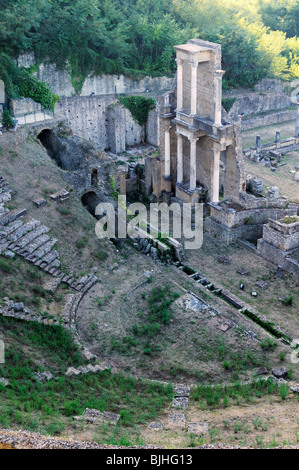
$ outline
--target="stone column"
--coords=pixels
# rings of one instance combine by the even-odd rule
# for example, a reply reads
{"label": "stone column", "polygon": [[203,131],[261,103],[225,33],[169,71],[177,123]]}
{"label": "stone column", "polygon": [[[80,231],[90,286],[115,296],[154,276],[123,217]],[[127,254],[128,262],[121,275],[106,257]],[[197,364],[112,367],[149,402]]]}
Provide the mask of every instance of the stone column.
{"label": "stone column", "polygon": [[215,126],[221,126],[222,122],[222,78],[225,72],[221,70],[217,70],[215,73],[216,75],[215,106]]}
{"label": "stone column", "polygon": [[299,101],[297,101],[297,110],[296,119],[295,136],[297,138],[299,138]]}
{"label": "stone column", "polygon": [[256,137],[256,147],[259,148],[260,148],[261,144],[261,138],[258,134]]}
{"label": "stone column", "polygon": [[170,177],[171,175],[170,147],[170,131],[171,127],[169,127],[165,129],[165,168],[164,173],[165,171],[165,177]]}
{"label": "stone column", "polygon": [[198,63],[192,62],[190,63],[191,67],[191,105],[190,114],[192,115],[196,115],[197,113],[197,77]]}
{"label": "stone column", "polygon": [[280,141],[280,132],[278,131],[276,131],[275,143],[281,142]]}
{"label": "stone column", "polygon": [[176,132],[177,138],[177,183],[180,184],[183,182],[183,137],[180,133]]}
{"label": "stone column", "polygon": [[213,149],[214,155],[213,167],[212,178],[212,188],[211,201],[215,203],[219,203],[219,198],[220,178],[220,150],[215,148]]}
{"label": "stone column", "polygon": [[198,139],[193,137],[189,137],[190,145],[190,188],[189,186],[190,191],[194,191],[196,188],[196,146]]}
{"label": "stone column", "polygon": [[182,109],[183,107],[183,60],[181,59],[176,59],[177,67],[177,109],[178,111]]}

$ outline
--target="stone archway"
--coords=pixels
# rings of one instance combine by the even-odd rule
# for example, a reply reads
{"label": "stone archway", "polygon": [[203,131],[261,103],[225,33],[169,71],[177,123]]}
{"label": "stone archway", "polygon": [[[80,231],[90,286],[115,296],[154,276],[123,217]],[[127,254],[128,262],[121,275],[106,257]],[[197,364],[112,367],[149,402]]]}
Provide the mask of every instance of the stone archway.
{"label": "stone archway", "polygon": [[87,191],[81,198],[81,200],[83,205],[90,213],[93,217],[96,217],[95,212],[97,205],[101,202],[95,191]]}

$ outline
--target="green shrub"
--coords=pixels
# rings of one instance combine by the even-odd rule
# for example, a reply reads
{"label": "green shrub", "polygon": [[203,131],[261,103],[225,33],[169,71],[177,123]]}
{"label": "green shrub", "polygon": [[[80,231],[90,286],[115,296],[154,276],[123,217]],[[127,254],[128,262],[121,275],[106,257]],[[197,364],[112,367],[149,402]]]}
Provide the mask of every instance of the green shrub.
{"label": "green shrub", "polygon": [[14,128],[14,121],[9,111],[10,110],[5,109],[3,112],[2,117],[2,124],[5,129],[11,129],[13,126]]}

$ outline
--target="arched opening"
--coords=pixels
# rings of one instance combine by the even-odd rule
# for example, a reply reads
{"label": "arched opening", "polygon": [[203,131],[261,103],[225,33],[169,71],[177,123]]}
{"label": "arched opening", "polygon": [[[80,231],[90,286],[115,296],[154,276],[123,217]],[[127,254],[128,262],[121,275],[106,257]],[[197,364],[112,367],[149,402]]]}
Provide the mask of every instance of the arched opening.
{"label": "arched opening", "polygon": [[49,129],[44,129],[38,134],[38,138],[43,146],[46,148],[47,152],[52,159],[56,162],[59,167],[63,169],[67,169],[63,162],[61,158],[61,155],[64,150],[64,148],[57,138],[53,130]]}
{"label": "arched opening", "polygon": [[82,196],[81,200],[83,205],[90,213],[93,217],[97,217],[95,215],[95,211],[98,204],[101,202],[99,198],[94,191],[89,191]]}
{"label": "arched opening", "polygon": [[80,169],[84,161],[84,157],[80,148],[74,141],[63,138],[56,135],[52,129],[44,129],[38,134],[38,138],[43,146],[46,148],[48,154],[56,163],[61,169],[70,171],[74,171]]}
{"label": "arched opening", "polygon": [[97,187],[98,183],[98,171],[97,169],[93,169],[91,175],[91,186],[96,187]]}

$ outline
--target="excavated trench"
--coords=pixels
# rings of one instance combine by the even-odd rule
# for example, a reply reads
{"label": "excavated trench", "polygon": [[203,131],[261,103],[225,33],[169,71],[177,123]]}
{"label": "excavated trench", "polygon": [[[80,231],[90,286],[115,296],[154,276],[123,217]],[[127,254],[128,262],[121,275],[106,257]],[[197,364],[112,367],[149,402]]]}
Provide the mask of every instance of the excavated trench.
{"label": "excavated trench", "polygon": [[61,169],[71,171],[79,170],[82,166],[84,161],[84,157],[82,154],[82,152],[76,143],[62,138],[58,136],[52,129],[44,129],[37,136],[40,142],[45,148],[48,154],[55,162]]}
{"label": "excavated trench", "polygon": [[100,204],[101,200],[100,199],[97,195],[95,191],[89,191],[82,196],[81,201],[83,205],[89,212],[92,216],[98,219],[98,218],[95,213],[97,205]]}

